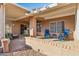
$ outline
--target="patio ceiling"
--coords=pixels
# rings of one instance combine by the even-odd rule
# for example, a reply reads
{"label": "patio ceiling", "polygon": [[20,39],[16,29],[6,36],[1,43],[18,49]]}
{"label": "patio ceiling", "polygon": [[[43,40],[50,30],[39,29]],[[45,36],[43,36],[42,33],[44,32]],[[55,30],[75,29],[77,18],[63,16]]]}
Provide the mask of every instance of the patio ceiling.
{"label": "patio ceiling", "polygon": [[26,13],[30,12],[26,9],[22,8],[19,6],[15,4],[10,3],[6,3],[5,6],[5,12],[6,20],[8,20],[15,21],[19,19],[17,18],[23,17],[25,14]]}

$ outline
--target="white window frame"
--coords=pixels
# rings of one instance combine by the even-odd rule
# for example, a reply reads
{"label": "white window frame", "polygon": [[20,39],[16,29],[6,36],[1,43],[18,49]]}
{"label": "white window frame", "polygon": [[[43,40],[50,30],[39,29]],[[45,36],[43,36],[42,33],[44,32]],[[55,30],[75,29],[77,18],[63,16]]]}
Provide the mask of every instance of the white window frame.
{"label": "white window frame", "polygon": [[[65,23],[65,21],[66,20],[58,20],[60,21],[55,21],[49,22],[49,30],[50,32],[50,28],[51,24],[50,26],[51,23],[56,23],[56,34],[57,32],[57,23],[60,22],[64,21],[64,22]],[[65,28],[65,24],[64,25]]]}

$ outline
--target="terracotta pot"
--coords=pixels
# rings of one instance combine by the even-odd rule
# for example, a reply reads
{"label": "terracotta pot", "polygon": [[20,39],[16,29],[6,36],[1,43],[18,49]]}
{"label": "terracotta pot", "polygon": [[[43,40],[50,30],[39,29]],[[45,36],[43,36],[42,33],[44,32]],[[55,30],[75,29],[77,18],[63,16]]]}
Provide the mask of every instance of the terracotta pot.
{"label": "terracotta pot", "polygon": [[9,39],[4,39],[6,38],[2,39],[2,40],[3,52],[9,52],[9,43],[10,43]]}

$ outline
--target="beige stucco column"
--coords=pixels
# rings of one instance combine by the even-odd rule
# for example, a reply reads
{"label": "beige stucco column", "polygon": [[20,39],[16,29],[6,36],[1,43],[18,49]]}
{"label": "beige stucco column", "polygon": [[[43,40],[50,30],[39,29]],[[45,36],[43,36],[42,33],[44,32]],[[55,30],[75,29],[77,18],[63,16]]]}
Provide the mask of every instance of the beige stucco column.
{"label": "beige stucco column", "polygon": [[77,8],[75,16],[75,27],[74,38],[75,40],[79,40],[79,4],[77,4]]}
{"label": "beige stucco column", "polygon": [[28,22],[30,22],[29,27],[30,25],[30,36],[36,36],[36,19],[33,15],[33,17],[30,17],[30,21]]}
{"label": "beige stucco column", "polygon": [[4,6],[2,3],[0,6],[0,38],[5,37],[5,15],[4,12],[5,14]]}

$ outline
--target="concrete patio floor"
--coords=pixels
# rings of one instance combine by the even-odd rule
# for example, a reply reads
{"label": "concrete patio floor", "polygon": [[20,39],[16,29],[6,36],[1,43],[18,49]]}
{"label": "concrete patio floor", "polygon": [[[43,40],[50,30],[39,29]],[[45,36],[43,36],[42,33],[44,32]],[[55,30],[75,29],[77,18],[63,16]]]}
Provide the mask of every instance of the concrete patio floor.
{"label": "concrete patio floor", "polygon": [[20,49],[25,49],[26,44],[25,43],[25,42],[23,38],[16,38],[18,39],[11,40],[10,43],[10,50],[12,51],[16,51]]}

